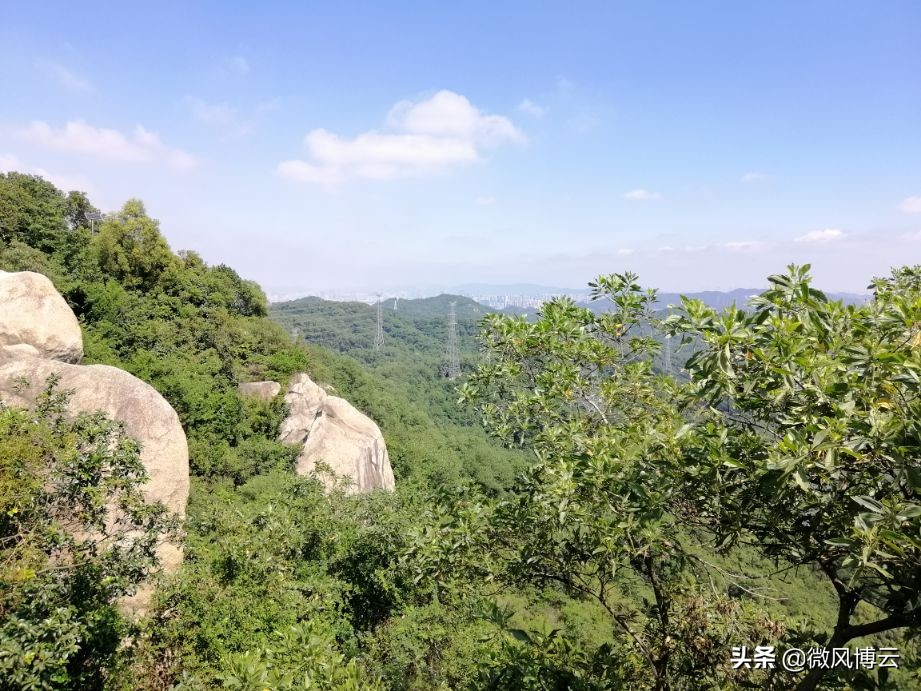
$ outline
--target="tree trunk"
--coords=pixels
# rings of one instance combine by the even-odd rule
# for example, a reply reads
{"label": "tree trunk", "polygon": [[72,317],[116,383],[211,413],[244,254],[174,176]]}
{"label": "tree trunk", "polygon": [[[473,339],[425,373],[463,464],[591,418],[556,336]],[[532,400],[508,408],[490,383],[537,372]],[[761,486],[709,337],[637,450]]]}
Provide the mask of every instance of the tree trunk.
{"label": "tree trunk", "polygon": [[[796,691],[815,691],[822,679],[829,670],[825,668],[815,668],[810,670],[800,683],[796,687]],[[849,640],[845,636],[843,631],[836,630],[831,638],[825,646],[827,649],[840,647]]]}

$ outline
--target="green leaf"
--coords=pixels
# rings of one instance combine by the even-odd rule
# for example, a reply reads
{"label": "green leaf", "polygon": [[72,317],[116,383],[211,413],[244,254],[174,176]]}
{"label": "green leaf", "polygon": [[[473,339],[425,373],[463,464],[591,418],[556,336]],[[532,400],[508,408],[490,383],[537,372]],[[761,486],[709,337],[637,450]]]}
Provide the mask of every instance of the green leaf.
{"label": "green leaf", "polygon": [[883,513],[883,507],[881,503],[869,496],[853,496],[851,499],[862,506],[878,514]]}
{"label": "green leaf", "polygon": [[853,539],[841,537],[842,538],[835,538],[827,539],[825,543],[832,546],[839,547],[850,548],[857,544]]}
{"label": "green leaf", "polygon": [[507,631],[517,640],[521,642],[528,643],[532,643],[532,638],[528,632],[522,629],[518,628],[512,628]]}
{"label": "green leaf", "polygon": [[913,504],[905,504],[899,511],[897,515],[898,520],[904,521],[921,516],[921,505]]}

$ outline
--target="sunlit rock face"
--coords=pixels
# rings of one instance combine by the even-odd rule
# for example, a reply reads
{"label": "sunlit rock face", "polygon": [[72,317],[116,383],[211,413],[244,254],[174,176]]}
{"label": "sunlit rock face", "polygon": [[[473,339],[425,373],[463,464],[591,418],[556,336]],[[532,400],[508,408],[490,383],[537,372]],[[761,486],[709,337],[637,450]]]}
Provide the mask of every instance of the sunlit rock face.
{"label": "sunlit rock face", "polygon": [[[304,447],[297,460],[296,473],[304,475],[313,473],[320,462],[326,464],[336,476],[348,483],[346,491],[350,493],[366,492],[376,489],[394,490],[395,482],[385,442],[378,426],[367,416],[343,399],[330,395],[305,374],[298,374],[293,377],[285,397],[289,412],[280,429],[279,440],[289,443],[303,443]],[[335,479],[319,474],[325,485],[330,489],[335,483]]]}
{"label": "sunlit rock face", "polygon": [[66,302],[46,276],[32,272],[10,272],[0,271],[0,348],[25,355],[32,355],[69,363],[79,363],[83,356],[82,335],[78,321]]}
{"label": "sunlit rock face", "polygon": [[[99,411],[123,424],[125,433],[141,444],[140,458],[149,477],[143,489],[148,502],[162,502],[175,516],[184,517],[189,493],[189,462],[187,441],[178,417],[171,405],[151,386],[121,369],[103,365],[78,365],[83,353],[82,337],[77,319],[46,277],[29,272],[10,273],[0,272],[0,402],[13,407],[32,407],[52,374],[59,378],[58,390],[71,392],[67,410],[74,415]],[[162,570],[167,573],[175,571],[183,559],[181,545],[165,543],[159,549]],[[128,609],[143,611],[149,603],[153,587],[146,586],[124,603]]]}

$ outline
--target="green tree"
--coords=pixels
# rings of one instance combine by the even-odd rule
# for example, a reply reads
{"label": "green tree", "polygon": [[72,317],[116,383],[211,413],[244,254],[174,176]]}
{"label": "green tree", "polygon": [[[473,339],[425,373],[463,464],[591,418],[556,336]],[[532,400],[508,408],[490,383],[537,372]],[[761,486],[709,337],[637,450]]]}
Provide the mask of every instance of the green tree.
{"label": "green tree", "polygon": [[163,505],[146,503],[140,489],[146,478],[136,441],[124,436],[119,426],[97,414],[66,418],[63,413],[68,394],[58,391],[53,378],[34,411],[0,407],[0,689],[101,689],[127,627],[116,608],[118,599],[133,592],[157,564],[155,546],[174,527]]}
{"label": "green tree", "polygon": [[0,175],[0,244],[6,244],[16,240],[23,242],[41,251],[49,251],[53,249],[57,240],[66,228],[64,215],[67,204],[64,195],[52,184],[37,176],[12,172]]}
{"label": "green tree", "polygon": [[84,192],[72,191],[67,194],[65,202],[66,206],[66,210],[65,214],[68,227],[73,230],[80,228],[90,228],[90,222],[87,218],[88,213],[98,213],[98,209],[92,205],[87,196]]}
{"label": "green tree", "polygon": [[[875,299],[863,307],[830,302],[810,286],[807,268],[792,268],[788,275],[771,277],[772,288],[754,301],[749,311],[732,308],[720,314],[697,301],[685,300],[682,312],[666,319],[667,328],[694,343],[686,385],[653,373],[655,292],[643,292],[631,274],[602,277],[593,285],[595,297],[610,299],[610,309],[597,315],[564,299],[547,304],[536,323],[495,315],[484,320],[485,363],[463,388],[464,398],[477,404],[487,426],[507,442],[532,448],[537,459],[504,500],[492,504],[474,496],[449,497],[433,508],[414,538],[407,557],[420,578],[444,598],[476,581],[543,586],[554,583],[599,603],[611,617],[614,644],[602,657],[615,662],[621,684],[658,689],[732,687],[754,683],[771,688],[816,688],[828,670],[815,670],[800,678],[782,673],[729,671],[725,657],[731,644],[752,640],[760,643],[841,646],[854,639],[904,627],[918,631],[921,578],[921,507],[918,502],[921,351],[921,270],[905,268],[874,284]],[[833,630],[823,635],[816,620],[799,627],[776,620],[754,601],[730,600],[701,586],[713,566],[700,549],[726,554],[736,549],[754,549],[781,569],[814,568],[827,577],[840,602]],[[553,637],[510,632],[517,639],[505,660],[510,665],[565,667],[582,680],[607,685],[596,673],[598,658],[573,655]],[[869,687],[884,680],[846,669],[833,673]]]}
{"label": "green tree", "polygon": [[[591,599],[608,614],[613,642],[594,651],[576,648],[555,633],[509,631],[514,639],[500,667],[487,673],[491,684],[510,689],[529,681],[526,688],[545,688],[540,669],[576,688],[630,687],[660,689],[724,687],[732,677],[720,657],[726,654],[732,633],[744,632],[756,639],[779,634],[781,627],[756,609],[709,596],[696,584],[694,559],[682,541],[670,475],[678,460],[686,428],[675,404],[677,385],[651,368],[659,343],[648,334],[656,292],[642,290],[631,273],[602,277],[593,286],[595,299],[609,299],[611,310],[597,314],[564,298],[545,305],[537,323],[493,314],[484,320],[485,362],[463,387],[463,398],[477,404],[487,426],[508,443],[532,448],[537,459],[502,501],[492,504],[463,494],[433,507],[406,556],[420,580],[429,582],[442,598],[483,580],[507,587],[558,587],[574,597]],[[765,680],[765,674],[752,673],[745,681]]]}
{"label": "green tree", "polygon": [[[874,299],[860,307],[830,301],[812,286],[807,265],[770,278],[771,289],[752,301],[752,310],[729,309],[719,314],[695,300],[684,300],[682,313],[669,319],[675,332],[692,337],[700,348],[687,363],[693,386],[688,401],[695,427],[686,451],[681,494],[687,520],[714,533],[719,546],[751,541],[766,555],[792,565],[814,567],[829,580],[839,599],[834,629],[821,637],[827,647],[839,647],[858,637],[906,627],[921,628],[921,266],[900,268],[888,278],[873,281]],[[804,690],[816,688],[828,670],[815,669],[797,687]],[[862,604],[865,608],[860,622],[854,620]]]}
{"label": "green tree", "polygon": [[154,286],[165,272],[179,262],[160,233],[158,223],[147,215],[143,203],[138,200],[129,200],[119,212],[106,218],[92,242],[91,249],[101,272],[120,281],[125,287],[148,290]]}

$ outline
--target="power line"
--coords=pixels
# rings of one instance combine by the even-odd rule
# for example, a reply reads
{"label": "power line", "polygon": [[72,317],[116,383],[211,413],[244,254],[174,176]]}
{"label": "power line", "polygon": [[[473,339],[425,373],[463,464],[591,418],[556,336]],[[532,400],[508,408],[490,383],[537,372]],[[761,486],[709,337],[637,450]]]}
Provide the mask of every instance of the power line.
{"label": "power line", "polygon": [[455,310],[456,302],[451,302],[448,320],[448,338],[445,368],[445,376],[449,379],[453,379],[460,375],[459,355],[458,353],[456,312]]}
{"label": "power line", "polygon": [[383,346],[382,312],[381,294],[378,294],[377,309],[377,327],[374,345],[374,349],[379,351]]}
{"label": "power line", "polygon": [[666,374],[671,375],[673,374],[672,357],[672,353],[671,340],[669,336],[665,338],[664,348],[665,370]]}

